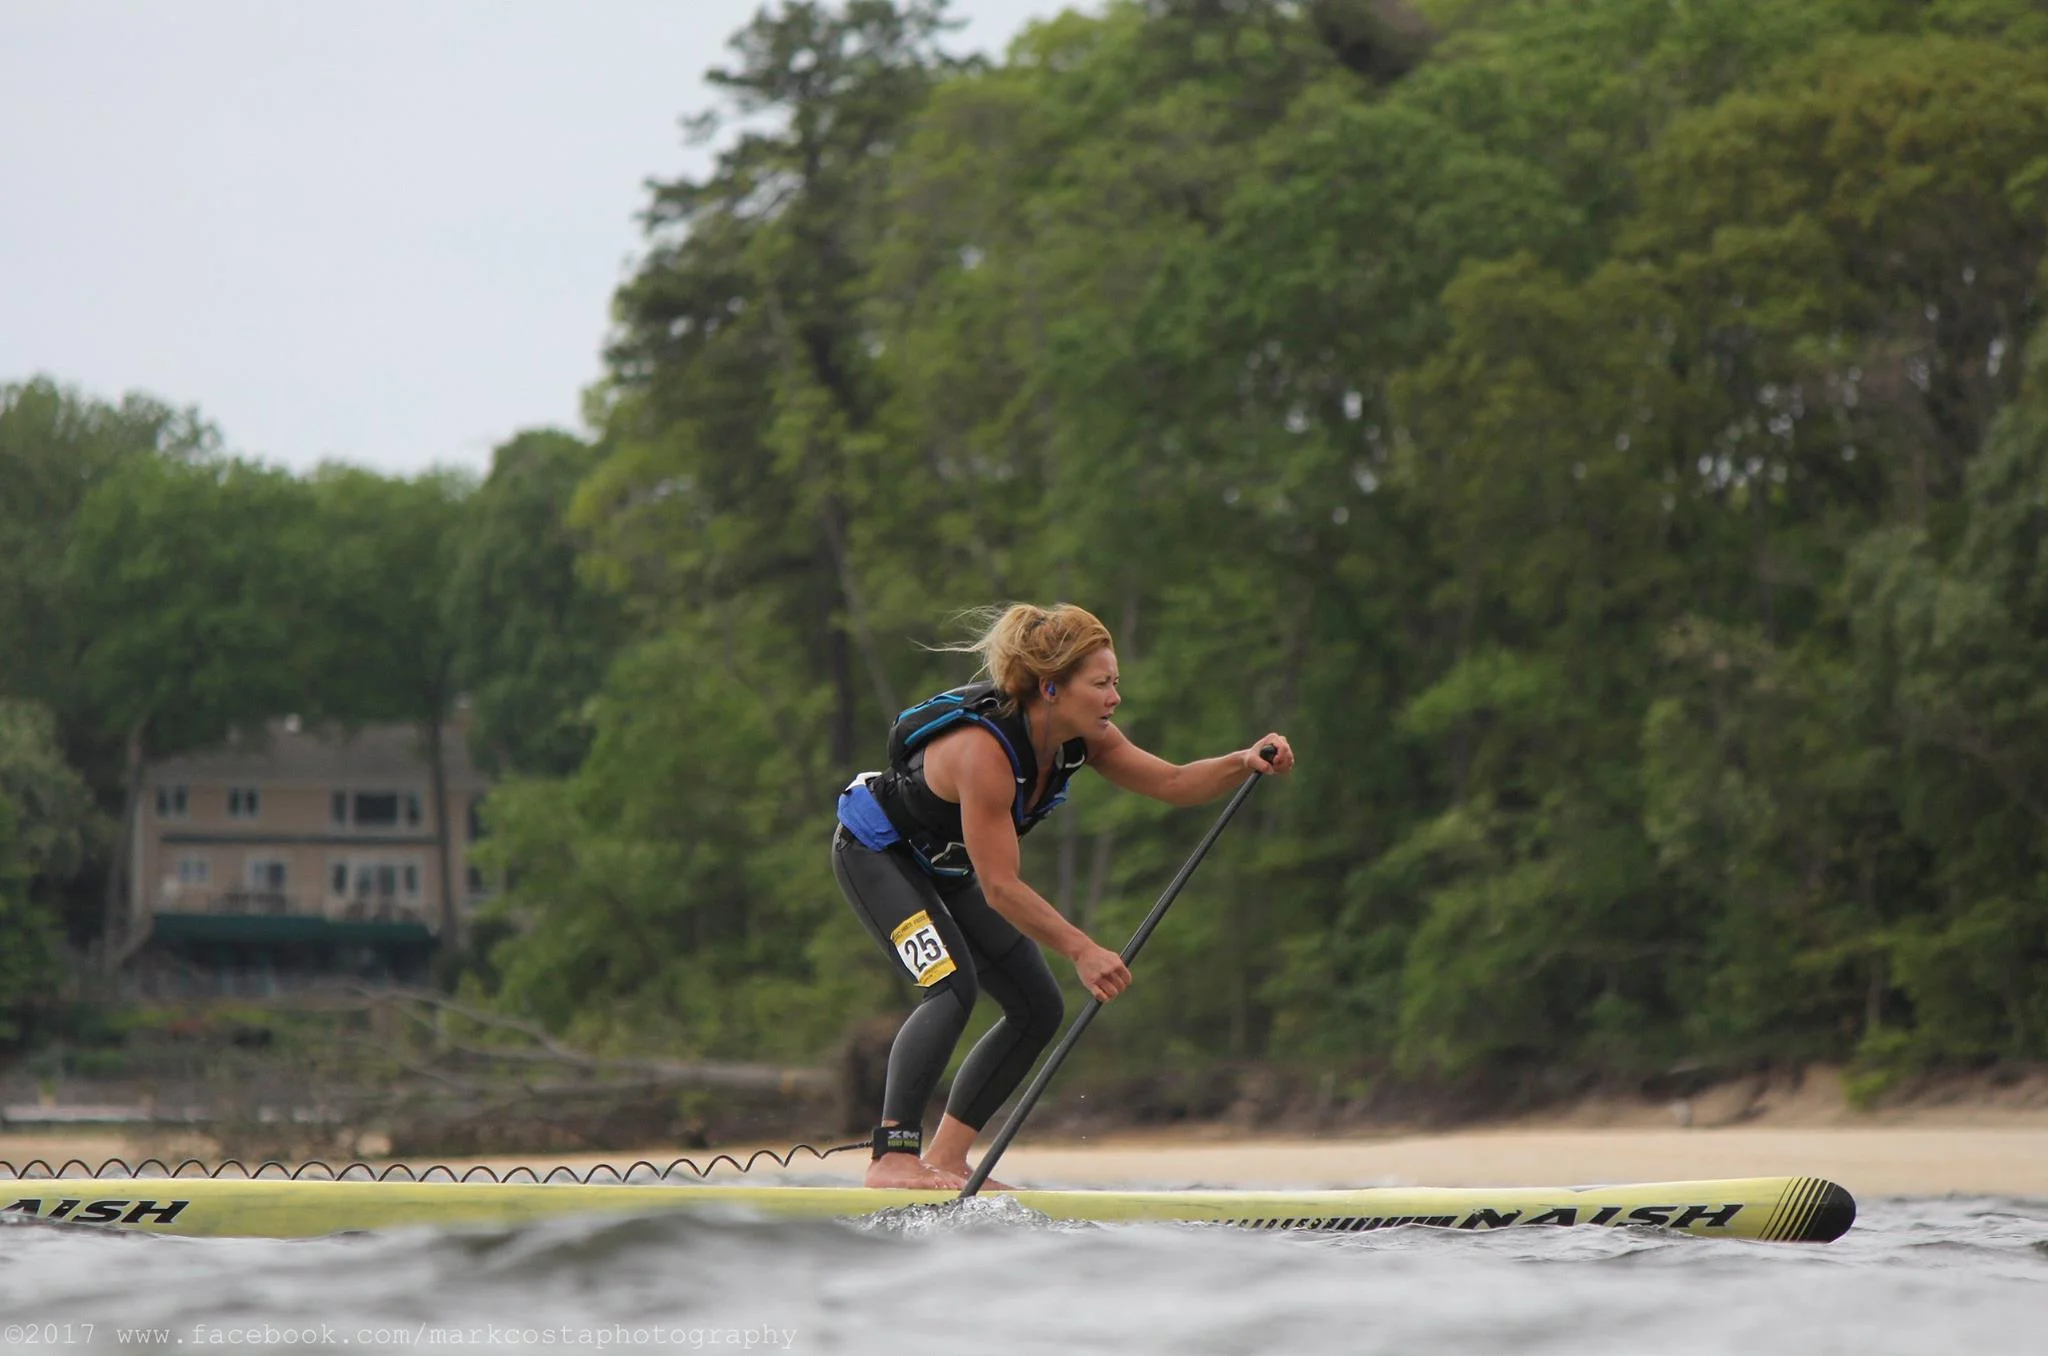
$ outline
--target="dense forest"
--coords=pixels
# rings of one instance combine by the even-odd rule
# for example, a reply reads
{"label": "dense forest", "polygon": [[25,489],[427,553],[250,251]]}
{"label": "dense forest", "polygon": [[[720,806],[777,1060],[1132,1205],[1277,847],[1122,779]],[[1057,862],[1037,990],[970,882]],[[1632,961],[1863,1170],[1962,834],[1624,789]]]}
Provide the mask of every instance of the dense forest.
{"label": "dense forest", "polygon": [[[833,888],[825,846],[837,787],[877,760],[897,709],[968,676],[951,642],[963,608],[1009,598],[1081,601],[1117,632],[1132,738],[1180,760],[1286,730],[1302,766],[1258,795],[1198,875],[1090,1048],[1158,1067],[1227,1058],[1435,1080],[1831,1058],[1876,1071],[2048,1055],[2048,347],[2038,336],[2048,215],[2048,11],[2026,0],[1138,0],[1032,26],[999,63],[951,58],[940,0],[849,0],[766,9],[710,77],[726,101],[691,124],[718,152],[707,175],[656,182],[584,437],[531,431],[504,445],[481,483],[335,469],[297,478],[230,455],[202,418],[135,397],[111,404],[40,378],[5,387],[0,420],[0,999],[33,999],[63,938],[90,947],[133,767],[275,716],[432,721],[468,693],[479,752],[505,775],[487,808],[501,892],[446,975],[471,996],[598,1047],[804,1058],[903,997]],[[1088,781],[1029,844],[1026,876],[1100,939],[1117,946],[1207,822]]]}

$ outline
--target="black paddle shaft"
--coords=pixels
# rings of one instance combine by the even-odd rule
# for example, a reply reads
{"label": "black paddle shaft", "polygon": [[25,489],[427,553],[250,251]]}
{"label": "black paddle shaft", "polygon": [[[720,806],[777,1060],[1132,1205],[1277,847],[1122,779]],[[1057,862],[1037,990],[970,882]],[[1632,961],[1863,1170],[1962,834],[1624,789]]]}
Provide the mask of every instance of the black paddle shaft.
{"label": "black paddle shaft", "polygon": [[[1104,1003],[1092,996],[1040,1069],[962,1189],[961,1200],[976,1195],[1058,1069]],[[1150,911],[1121,953],[1123,962],[1129,967],[1208,851],[1264,775],[1256,770],[1248,776]],[[1269,763],[1279,754],[1276,745],[1261,746],[1260,755]]]}

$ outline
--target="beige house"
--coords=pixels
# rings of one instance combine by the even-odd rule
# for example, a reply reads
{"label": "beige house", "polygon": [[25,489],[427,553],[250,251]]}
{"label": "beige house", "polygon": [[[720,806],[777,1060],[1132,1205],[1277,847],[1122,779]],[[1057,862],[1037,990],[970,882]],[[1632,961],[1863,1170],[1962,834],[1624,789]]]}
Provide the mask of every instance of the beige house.
{"label": "beige house", "polygon": [[[488,786],[469,761],[466,739],[455,724],[443,728],[446,817],[435,806],[431,771],[417,727],[401,725],[316,733],[290,719],[272,723],[264,739],[239,741],[212,751],[164,760],[146,768],[131,866],[127,953],[142,970],[183,973],[190,987],[266,992],[312,974],[419,979],[439,933],[451,923],[459,928],[486,885],[468,855],[478,833],[476,808]],[[443,894],[440,847],[446,833],[450,895]]]}

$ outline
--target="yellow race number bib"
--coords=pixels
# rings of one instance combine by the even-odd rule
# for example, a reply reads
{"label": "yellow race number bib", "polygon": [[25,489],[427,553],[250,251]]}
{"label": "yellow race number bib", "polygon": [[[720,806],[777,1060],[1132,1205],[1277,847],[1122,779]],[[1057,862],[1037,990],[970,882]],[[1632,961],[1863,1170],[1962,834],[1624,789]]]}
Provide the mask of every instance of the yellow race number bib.
{"label": "yellow race number bib", "polygon": [[929,987],[954,972],[956,967],[928,913],[920,910],[896,927],[891,934],[891,940],[898,956],[919,987]]}

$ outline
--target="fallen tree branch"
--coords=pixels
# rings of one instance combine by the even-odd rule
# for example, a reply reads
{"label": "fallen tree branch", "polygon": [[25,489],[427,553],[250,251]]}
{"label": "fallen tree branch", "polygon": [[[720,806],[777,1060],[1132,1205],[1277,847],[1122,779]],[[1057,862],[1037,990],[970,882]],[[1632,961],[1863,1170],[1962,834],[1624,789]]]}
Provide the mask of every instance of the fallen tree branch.
{"label": "fallen tree branch", "polygon": [[835,1081],[828,1070],[805,1067],[786,1067],[750,1062],[664,1060],[656,1058],[593,1055],[568,1046],[538,1028],[519,1020],[481,1012],[435,995],[410,990],[360,991],[376,1000],[397,999],[446,1012],[483,1027],[524,1036],[539,1046],[538,1050],[475,1044],[455,1038],[414,1009],[401,1009],[410,1020],[433,1031],[438,1045],[447,1050],[481,1059],[518,1064],[559,1064],[590,1071],[631,1071],[661,1085],[794,1094],[827,1092]]}

